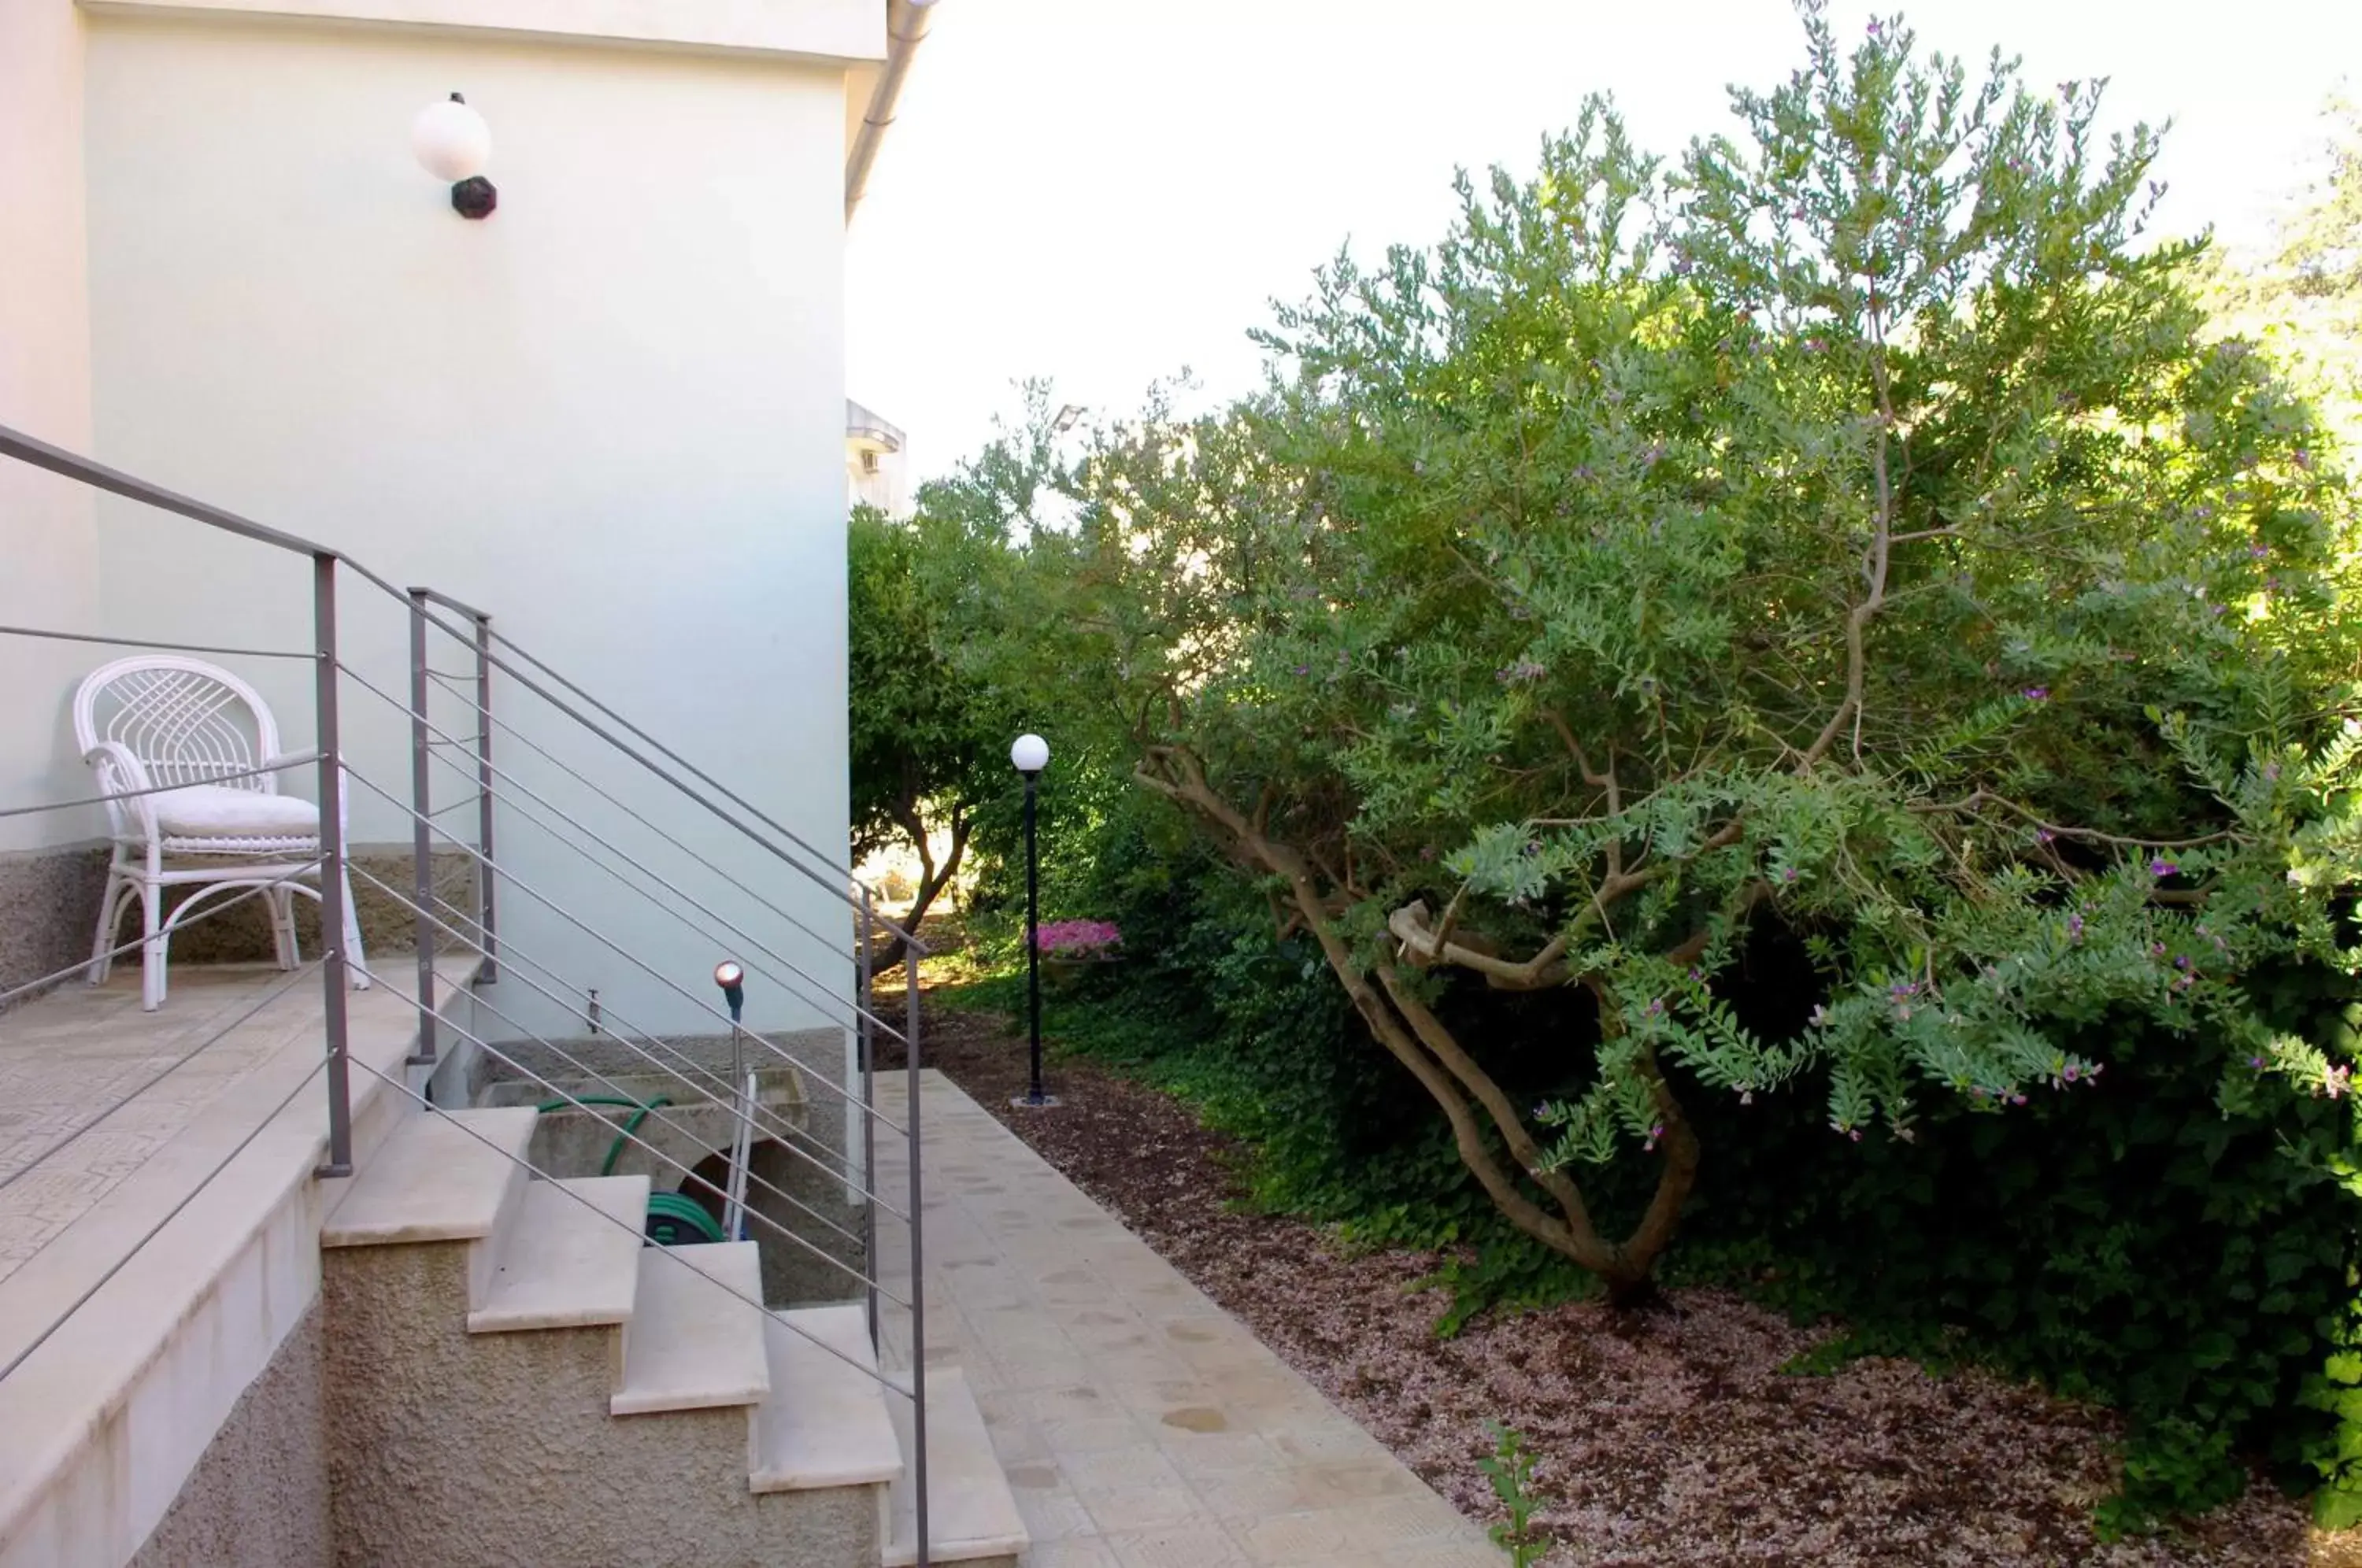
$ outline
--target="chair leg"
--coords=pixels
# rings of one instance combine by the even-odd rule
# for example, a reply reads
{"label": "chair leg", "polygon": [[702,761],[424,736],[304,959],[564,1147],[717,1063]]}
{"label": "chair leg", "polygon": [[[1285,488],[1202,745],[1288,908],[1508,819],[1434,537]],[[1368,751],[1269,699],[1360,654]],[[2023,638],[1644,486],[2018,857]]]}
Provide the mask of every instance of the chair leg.
{"label": "chair leg", "polygon": [[169,937],[162,928],[162,890],[160,884],[145,880],[139,885],[143,916],[142,983],[143,1011],[159,1010],[167,990],[166,964]]}
{"label": "chair leg", "polygon": [[281,970],[292,970],[298,966],[292,900],[293,894],[284,888],[271,889],[265,896],[272,928],[276,961]]}
{"label": "chair leg", "polygon": [[370,983],[365,972],[366,961],[349,877],[348,873],[344,878],[344,924],[343,938],[348,957],[348,969],[351,989],[367,990]]}
{"label": "chair leg", "polygon": [[91,961],[85,981],[92,986],[103,985],[110,976],[113,959],[111,953],[130,886],[110,874],[102,902]]}

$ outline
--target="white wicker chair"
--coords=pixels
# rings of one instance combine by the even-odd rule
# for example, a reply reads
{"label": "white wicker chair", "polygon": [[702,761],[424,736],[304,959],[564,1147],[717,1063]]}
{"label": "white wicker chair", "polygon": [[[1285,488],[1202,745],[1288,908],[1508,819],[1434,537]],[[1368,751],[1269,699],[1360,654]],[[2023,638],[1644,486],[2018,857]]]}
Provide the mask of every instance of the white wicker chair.
{"label": "white wicker chair", "polygon": [[[209,900],[261,886],[281,969],[300,963],[291,900],[297,891],[318,900],[319,812],[314,803],[279,793],[276,772],[226,778],[281,756],[276,722],[257,691],[228,670],[179,656],[143,656],[116,660],[91,673],[78,689],[73,708],[76,737],[106,797],[114,845],[88,979],[94,986],[106,980],[122,911],[137,897],[143,911],[143,1008],[155,1011],[166,996],[166,962],[171,933]],[[353,964],[353,988],[367,988],[348,877],[344,887],[344,946]],[[197,888],[164,918],[162,890],[174,885]]]}

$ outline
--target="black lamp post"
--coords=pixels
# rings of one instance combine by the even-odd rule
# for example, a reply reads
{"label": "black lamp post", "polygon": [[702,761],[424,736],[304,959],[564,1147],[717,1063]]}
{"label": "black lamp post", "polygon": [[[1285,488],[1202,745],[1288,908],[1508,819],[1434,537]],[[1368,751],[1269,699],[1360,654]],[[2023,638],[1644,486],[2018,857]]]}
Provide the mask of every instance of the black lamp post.
{"label": "black lamp post", "polygon": [[1043,738],[1030,733],[1020,736],[1011,747],[1010,760],[1025,781],[1024,814],[1027,875],[1027,944],[1029,974],[1030,1076],[1028,1093],[1012,1100],[1012,1105],[1035,1109],[1055,1106],[1057,1100],[1045,1093],[1043,1080],[1038,905],[1037,790],[1039,778],[1049,759],[1049,749]]}

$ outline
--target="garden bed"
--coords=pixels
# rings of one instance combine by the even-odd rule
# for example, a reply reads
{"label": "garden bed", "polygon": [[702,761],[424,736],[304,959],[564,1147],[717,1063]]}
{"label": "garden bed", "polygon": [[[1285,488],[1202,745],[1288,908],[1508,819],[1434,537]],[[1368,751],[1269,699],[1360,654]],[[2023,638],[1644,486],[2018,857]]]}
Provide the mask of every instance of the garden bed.
{"label": "garden bed", "polygon": [[1937,1377],[1907,1361],[1863,1358],[1825,1376],[1783,1373],[1789,1361],[1826,1337],[1716,1288],[1672,1288],[1661,1311],[1616,1317],[1595,1302],[1478,1320],[1455,1340],[1431,1332],[1448,1303],[1441,1291],[1414,1287],[1440,1262],[1435,1254],[1401,1252],[1346,1255],[1302,1221],[1234,1210],[1236,1148],[1170,1096],[1078,1058],[1055,1063],[1056,1113],[1016,1113],[1008,1105],[1025,1082],[1024,1041],[999,1016],[932,1010],[924,1027],[928,1059],[1207,1292],[1465,1513],[1490,1522],[1502,1516],[1475,1463],[1492,1450],[1485,1423],[1499,1419],[1527,1433],[1540,1457],[1536,1483],[1559,1543],[1547,1562],[1600,1568],[1673,1564],[2362,1564],[2356,1542],[2311,1531],[2303,1507],[2264,1484],[2178,1535],[2103,1544],[2090,1528],[2092,1506],[2112,1487],[2117,1424],[2111,1415],[1970,1371]]}

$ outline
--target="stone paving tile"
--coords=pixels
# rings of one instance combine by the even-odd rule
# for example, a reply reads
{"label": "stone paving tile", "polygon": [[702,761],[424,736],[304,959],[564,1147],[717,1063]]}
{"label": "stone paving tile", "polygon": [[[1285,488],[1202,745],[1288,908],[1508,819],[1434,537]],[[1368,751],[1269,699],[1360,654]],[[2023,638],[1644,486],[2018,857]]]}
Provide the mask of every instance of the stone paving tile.
{"label": "stone paving tile", "polygon": [[[965,1371],[1033,1540],[1023,1568],[1497,1568],[1502,1556],[1466,1519],[1168,1264],[937,1073],[923,1075],[930,1360],[945,1345]],[[880,1272],[894,1288],[901,1228],[881,1217]],[[908,1358],[908,1315],[889,1314],[885,1338]]]}
{"label": "stone paving tile", "polygon": [[[47,1154],[39,1168],[0,1189],[0,1281],[4,1281],[101,1201],[253,1071],[270,1061],[299,1032],[319,1029],[319,988],[301,982],[243,1019],[285,977],[267,966],[185,966],[173,972],[171,995],[155,1014],[140,1010],[138,966],[121,965],[105,988],[69,985],[0,1016],[0,1103],[9,1110],[0,1127],[0,1177]],[[141,1085],[202,1043],[204,1050],[149,1088]],[[137,1089],[137,1099],[99,1121],[110,1105]]]}

